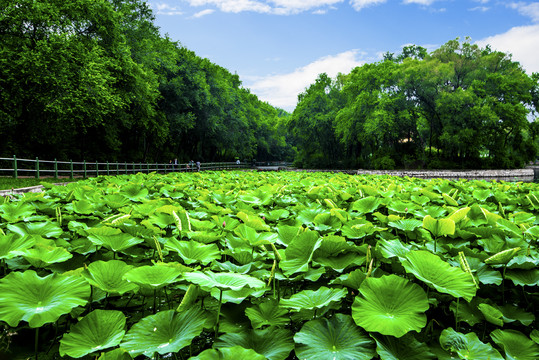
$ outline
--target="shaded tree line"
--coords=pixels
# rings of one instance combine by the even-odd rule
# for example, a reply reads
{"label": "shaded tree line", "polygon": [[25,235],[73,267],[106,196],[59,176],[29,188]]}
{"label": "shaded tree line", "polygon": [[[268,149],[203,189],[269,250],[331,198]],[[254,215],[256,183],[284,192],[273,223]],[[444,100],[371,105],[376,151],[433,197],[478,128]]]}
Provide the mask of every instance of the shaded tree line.
{"label": "shaded tree line", "polygon": [[399,55],[386,53],[382,61],[357,67],[348,74],[339,74],[334,80],[323,74],[298,97],[298,105],[287,123],[291,136],[290,142],[297,148],[296,164],[306,167],[342,167],[386,169],[397,168],[511,168],[520,167],[537,156],[539,127],[537,120],[539,105],[539,74],[535,73],[530,76],[507,54],[471,44],[469,39],[462,41],[456,38],[430,53],[420,46],[406,46]]}
{"label": "shaded tree line", "polygon": [[0,140],[0,154],[48,158],[69,159],[105,159],[113,161],[167,161],[176,157],[181,161],[196,159],[211,161],[242,159],[275,160],[287,159],[293,153],[285,139],[286,129],[282,121],[287,114],[261,101],[242,86],[238,76],[187,49],[159,33],[151,10],[144,0],[0,0]]}

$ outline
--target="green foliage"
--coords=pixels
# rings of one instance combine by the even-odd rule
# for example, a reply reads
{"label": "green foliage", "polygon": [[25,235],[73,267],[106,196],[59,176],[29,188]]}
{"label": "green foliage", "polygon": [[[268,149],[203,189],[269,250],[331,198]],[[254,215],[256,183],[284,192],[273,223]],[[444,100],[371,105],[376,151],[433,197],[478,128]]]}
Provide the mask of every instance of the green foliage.
{"label": "green foliage", "polygon": [[[463,41],[451,40],[429,54],[424,48],[413,46],[404,47],[401,55],[386,54],[383,61],[359,66],[346,75],[340,74],[334,81],[323,74],[300,96],[289,125],[296,135],[294,140],[298,150],[297,161],[312,166],[334,164],[337,157],[341,164],[353,167],[368,167],[376,169],[411,168],[516,168],[535,158],[539,148],[537,140],[536,122],[528,122],[528,115],[537,108],[537,75],[530,76],[507,54],[472,44],[468,38]],[[335,146],[330,153],[329,145]]]}
{"label": "green foliage", "polygon": [[0,208],[0,351],[10,358],[34,357],[28,338],[35,336],[38,359],[57,357],[127,360],[131,358],[236,359],[436,359],[467,358],[472,359],[537,358],[539,333],[536,326],[537,290],[539,283],[537,236],[537,189],[536,184],[362,176],[322,173],[203,172],[199,173],[144,174],[94,178],[60,187],[49,187],[41,194],[26,194],[2,199]]}

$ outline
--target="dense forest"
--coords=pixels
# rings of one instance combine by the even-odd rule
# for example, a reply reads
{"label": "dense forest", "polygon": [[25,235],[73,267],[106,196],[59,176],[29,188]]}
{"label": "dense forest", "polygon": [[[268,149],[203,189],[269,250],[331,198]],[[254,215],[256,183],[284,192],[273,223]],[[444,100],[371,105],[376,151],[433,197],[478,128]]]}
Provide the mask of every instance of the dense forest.
{"label": "dense forest", "polygon": [[383,60],[357,67],[348,74],[340,74],[334,79],[322,74],[299,96],[296,109],[290,114],[260,100],[242,85],[239,76],[160,34],[149,5],[144,0],[0,0],[0,151],[0,155],[65,160],[153,161],[166,162],[176,157],[181,163],[194,159],[203,161],[260,160],[293,160],[298,167],[349,168],[517,168],[537,157],[539,128],[536,118],[539,107],[539,74],[528,75],[509,55],[463,41],[452,40],[430,53],[420,46],[405,46],[400,54],[386,53]]}
{"label": "dense forest", "polygon": [[457,39],[448,42],[430,54],[424,48],[417,46],[405,46],[401,54],[386,53],[382,61],[357,67],[348,74],[340,74],[334,80],[323,74],[299,96],[298,104],[288,123],[292,143],[297,149],[296,164],[307,167],[357,167],[381,169],[406,168],[509,168],[520,167],[537,156],[539,128],[537,118],[539,107],[539,74],[527,75],[517,62],[513,62],[510,55],[470,43],[469,38],[462,42]]}
{"label": "dense forest", "polygon": [[0,0],[0,139],[0,156],[39,156],[43,158],[133,161],[168,161],[174,158],[185,162],[194,159],[206,161],[244,159],[268,160],[290,158],[291,148],[286,144],[280,118],[286,113],[261,101],[247,89],[243,88],[238,76],[187,49],[180,44],[160,35],[151,10],[146,2],[141,0]]}

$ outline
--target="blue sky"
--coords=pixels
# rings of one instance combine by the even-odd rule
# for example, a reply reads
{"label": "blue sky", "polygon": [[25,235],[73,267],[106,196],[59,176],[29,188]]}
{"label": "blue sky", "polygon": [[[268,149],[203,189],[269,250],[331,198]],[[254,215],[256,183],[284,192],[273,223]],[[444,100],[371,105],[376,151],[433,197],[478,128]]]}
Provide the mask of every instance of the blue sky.
{"label": "blue sky", "polygon": [[539,2],[526,1],[466,0],[148,0],[162,33],[215,63],[240,76],[244,87],[248,88],[261,99],[289,111],[293,110],[297,101],[297,95],[313,82],[319,73],[325,72],[334,77],[338,72],[347,73],[354,67],[369,62],[379,61],[386,51],[398,53],[403,46],[414,44],[433,50],[451,39],[468,37],[482,46],[488,43],[495,49],[511,53],[514,60],[519,61],[528,73],[539,72]]}

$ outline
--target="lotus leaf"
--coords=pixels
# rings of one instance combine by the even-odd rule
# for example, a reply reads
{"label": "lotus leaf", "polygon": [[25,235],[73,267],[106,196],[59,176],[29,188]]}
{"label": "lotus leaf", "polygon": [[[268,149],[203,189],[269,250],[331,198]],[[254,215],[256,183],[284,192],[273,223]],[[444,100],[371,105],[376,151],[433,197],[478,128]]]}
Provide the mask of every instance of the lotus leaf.
{"label": "lotus leaf", "polygon": [[125,333],[126,320],[125,316],[121,311],[111,310],[95,310],[83,318],[71,328],[69,333],[66,333],[60,341],[60,355],[63,356],[67,355],[75,358],[79,358],[92,353],[116,346],[120,343]]}
{"label": "lotus leaf", "polygon": [[436,237],[450,235],[454,234],[455,230],[455,222],[451,219],[434,219],[432,216],[428,215],[423,219],[423,227],[428,230]]}
{"label": "lotus leaf", "polygon": [[416,340],[412,334],[407,334],[400,338],[397,338],[389,336],[373,335],[377,345],[376,351],[380,357],[381,360],[422,360],[435,359],[435,356],[430,351],[427,345]]}
{"label": "lotus leaf", "polygon": [[215,349],[208,349],[204,351],[195,357],[190,357],[189,360],[267,360],[264,356],[255,352],[254,350],[250,349],[246,349],[240,346],[234,346],[234,347]]}
{"label": "lotus leaf", "polygon": [[223,348],[236,346],[240,346],[247,349],[252,349],[259,354],[263,355],[270,360],[285,360],[294,348],[294,343],[292,338],[292,334],[289,330],[271,327],[261,330],[249,330],[238,333],[229,333],[221,335],[214,346],[217,348]]}
{"label": "lotus leaf", "polygon": [[412,273],[415,277],[433,287],[438,291],[449,294],[455,297],[462,297],[469,302],[475,295],[476,291],[476,287],[470,275],[459,268],[452,266],[435,255],[427,251],[419,250],[417,251],[411,251],[407,254],[405,259],[401,259],[402,264],[408,273]]}
{"label": "lotus leaf", "polygon": [[196,308],[192,308],[180,313],[178,313],[172,310],[162,311],[154,315],[147,316],[132,326],[123,339],[120,347],[126,350],[133,357],[141,355],[151,358],[155,353],[164,354],[171,352],[177,352],[190,344],[194,337],[198,336],[202,331],[206,321],[206,317],[202,311]]}
{"label": "lotus leaf", "polygon": [[105,227],[103,228],[99,229],[103,231],[98,231],[98,229],[93,229],[92,235],[88,236],[88,239],[93,243],[100,246],[104,246],[106,248],[115,252],[120,252],[132,247],[145,241],[144,240],[133,236],[127,233],[123,233],[117,229],[113,229],[118,231],[113,234],[109,234],[113,231],[107,231]]}
{"label": "lotus leaf", "polygon": [[287,317],[288,311],[282,308],[280,308],[278,302],[273,300],[269,300],[261,303],[258,306],[246,308],[245,313],[250,320],[253,328],[256,329],[266,326],[283,326],[289,323],[289,318]]}
{"label": "lotus leaf", "polygon": [[340,289],[321,287],[317,291],[309,290],[303,290],[293,295],[288,299],[281,299],[280,306],[293,309],[297,311],[304,310],[311,310],[324,307],[333,302],[339,301],[348,294],[346,289]]}
{"label": "lotus leaf", "polygon": [[113,350],[101,354],[101,356],[96,360],[132,360],[132,357],[123,349],[118,348]]}
{"label": "lotus leaf", "polygon": [[40,244],[36,244],[34,248],[28,249],[21,251],[16,251],[15,254],[22,256],[33,266],[37,268],[43,268],[49,265],[54,263],[58,263],[66,261],[73,257],[73,255],[63,247],[49,246],[44,245]]}
{"label": "lotus leaf", "polygon": [[35,208],[31,205],[24,202],[21,201],[17,202],[11,202],[5,203],[0,205],[0,217],[6,221],[10,223],[16,223],[35,215]]}
{"label": "lotus leaf", "polygon": [[420,331],[426,324],[426,317],[424,313],[429,307],[427,295],[419,285],[410,282],[396,275],[389,275],[378,278],[368,278],[363,281],[359,289],[360,296],[356,297],[352,307],[352,315],[356,323],[367,331],[375,331],[385,335],[400,337],[411,331]]}
{"label": "lotus leaf", "polygon": [[149,287],[153,289],[157,289],[175,282],[182,272],[182,269],[170,266],[151,266],[147,265],[134,268],[126,272],[122,278],[137,285]]}
{"label": "lotus leaf", "polygon": [[111,260],[109,261],[96,261],[91,263],[83,274],[83,275],[90,284],[110,294],[117,294],[122,295],[123,293],[137,289],[137,285],[126,280],[122,277],[133,267],[120,260]]}
{"label": "lotus leaf", "polygon": [[85,305],[90,294],[90,285],[80,277],[53,274],[43,277],[38,276],[35,271],[30,270],[23,272],[12,272],[0,280],[0,320],[4,321],[13,327],[17,326],[21,320],[27,321],[31,327],[40,327],[46,323],[54,322],[62,315],[68,313],[77,306]]}
{"label": "lotus leaf", "polygon": [[309,264],[312,259],[314,251],[320,247],[323,240],[316,231],[305,231],[291,241],[285,251],[285,260],[278,262],[285,275],[288,276],[297,272],[306,272],[309,268]]}
{"label": "lotus leaf", "polygon": [[526,286],[539,286],[539,272],[538,268],[533,270],[510,270],[506,272],[506,278],[511,280],[515,285]]}
{"label": "lotus leaf", "polygon": [[520,249],[518,246],[517,248],[515,248],[504,250],[495,254],[484,260],[485,264],[506,264],[517,254]]}
{"label": "lotus leaf", "polygon": [[479,360],[504,360],[497,350],[493,348],[490,344],[486,344],[480,341],[475,333],[472,332],[467,334],[463,334],[455,331],[451,328],[443,330],[440,336],[440,344],[443,349],[457,354],[461,358]]}
{"label": "lotus leaf", "polygon": [[8,229],[23,236],[28,235],[34,235],[49,238],[57,238],[63,234],[63,230],[56,224],[49,221],[44,222],[36,222],[20,224],[12,224],[8,225]]}
{"label": "lotus leaf", "polygon": [[382,201],[379,197],[370,196],[356,201],[352,203],[351,208],[351,210],[357,211],[360,214],[372,213],[373,212],[381,205]]}
{"label": "lotus leaf", "polygon": [[0,259],[9,259],[18,255],[14,252],[23,251],[33,246],[35,242],[34,238],[26,236],[22,236],[18,234],[14,233],[9,234],[5,235],[0,234]]}
{"label": "lotus leaf", "polygon": [[258,279],[248,275],[233,273],[222,272],[218,273],[208,271],[206,272],[189,272],[183,273],[183,277],[188,281],[206,288],[217,288],[223,290],[240,290],[245,287],[248,287],[258,289],[265,287],[265,283]]}
{"label": "lotus leaf", "polygon": [[495,325],[502,326],[503,326],[503,313],[499,310],[485,303],[483,303],[478,305],[478,308],[481,312],[487,321]]}
{"label": "lotus leaf", "polygon": [[505,352],[507,359],[516,360],[516,359],[523,360],[534,360],[539,358],[539,345],[529,339],[527,336],[520,332],[515,330],[505,330],[495,329],[490,335],[494,342],[500,346]]}
{"label": "lotus leaf", "polygon": [[169,239],[165,245],[165,248],[173,250],[177,252],[187,265],[189,265],[198,262],[204,265],[206,265],[211,262],[220,258],[221,254],[219,249],[216,244],[206,245],[202,244],[196,241],[179,241],[175,239]]}
{"label": "lotus leaf", "polygon": [[337,314],[331,318],[322,318],[306,322],[303,326],[300,331],[295,334],[294,339],[297,345],[295,350],[297,357],[301,359],[318,360],[369,360],[375,355],[373,341],[360,329],[356,326],[349,315]]}

